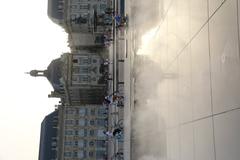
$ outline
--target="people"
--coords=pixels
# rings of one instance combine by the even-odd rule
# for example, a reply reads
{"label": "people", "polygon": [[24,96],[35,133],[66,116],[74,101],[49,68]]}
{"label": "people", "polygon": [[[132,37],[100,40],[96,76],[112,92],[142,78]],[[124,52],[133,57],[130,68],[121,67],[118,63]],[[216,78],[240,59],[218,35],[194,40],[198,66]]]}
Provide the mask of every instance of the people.
{"label": "people", "polygon": [[104,104],[110,105],[114,105],[118,106],[118,102],[125,97],[121,96],[113,95],[107,95],[109,96],[105,96],[104,100]]}
{"label": "people", "polygon": [[121,29],[127,25],[128,21],[128,17],[126,16],[121,17],[120,15],[116,15],[115,18],[116,23],[116,27],[117,29]]}
{"label": "people", "polygon": [[112,37],[106,34],[102,35],[104,36],[104,40],[109,42],[112,41],[114,40],[111,38]]}
{"label": "people", "polygon": [[113,132],[113,136],[116,137],[114,136],[118,136],[122,134],[122,129],[118,128],[115,128]]}
{"label": "people", "polygon": [[104,59],[106,60],[102,63],[106,66],[110,65],[108,64],[113,64],[113,62],[110,62],[109,59]]}
{"label": "people", "polygon": [[117,16],[116,14],[114,18],[116,22],[116,24],[117,26],[121,24],[121,17],[118,13]]}
{"label": "people", "polygon": [[110,41],[105,41],[104,39],[104,45],[106,48],[110,46],[111,45]]}
{"label": "people", "polygon": [[103,132],[107,137],[112,138],[113,137],[113,133],[109,131],[103,131]]}
{"label": "people", "polygon": [[107,137],[111,138],[116,137],[114,138],[119,138],[122,134],[122,129],[120,128],[116,128],[112,131],[103,131],[103,132]]}

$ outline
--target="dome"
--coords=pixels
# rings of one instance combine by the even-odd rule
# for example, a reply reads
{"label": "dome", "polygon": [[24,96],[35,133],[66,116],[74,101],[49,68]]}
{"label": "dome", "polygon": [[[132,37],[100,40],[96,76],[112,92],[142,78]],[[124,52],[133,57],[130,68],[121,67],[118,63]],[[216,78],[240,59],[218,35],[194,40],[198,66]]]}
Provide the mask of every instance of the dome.
{"label": "dome", "polygon": [[47,70],[44,71],[44,74],[50,82],[55,90],[59,90],[61,85],[61,83],[60,79],[62,78],[63,64],[63,63],[60,58],[53,60],[48,67]]}

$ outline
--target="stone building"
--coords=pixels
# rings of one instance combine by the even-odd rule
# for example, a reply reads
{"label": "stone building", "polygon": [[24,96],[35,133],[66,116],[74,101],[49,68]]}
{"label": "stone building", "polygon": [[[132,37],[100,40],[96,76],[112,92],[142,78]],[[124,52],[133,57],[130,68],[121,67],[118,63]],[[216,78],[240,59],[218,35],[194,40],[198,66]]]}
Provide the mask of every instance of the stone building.
{"label": "stone building", "polygon": [[[54,127],[57,128],[57,133],[54,139],[49,139],[48,143],[54,144],[55,146],[54,152],[58,160],[92,160],[97,159],[99,160],[106,159],[107,155],[107,142],[106,137],[102,132],[108,128],[108,109],[102,105],[103,100],[106,93],[106,84],[101,80],[104,75],[101,67],[103,63],[102,57],[98,54],[89,50],[83,50],[75,52],[63,54],[60,58],[54,59],[49,65],[46,70],[31,70],[30,75],[35,77],[42,76],[46,77],[54,88],[49,97],[61,98],[61,103],[57,107],[57,125]],[[42,144],[40,154],[43,155]],[[46,129],[45,134],[50,134]]]}
{"label": "stone building", "polygon": [[104,80],[104,72],[100,70],[103,62],[103,60],[101,56],[88,50],[84,50],[76,52],[63,54],[60,58],[53,60],[48,67],[47,70],[39,71],[41,70],[31,70],[30,75],[35,77],[39,76],[43,76],[47,78],[53,87],[53,91],[49,95],[49,97],[53,97],[60,98],[62,103],[70,105],[81,104],[101,104],[103,100],[106,93],[106,84]]}
{"label": "stone building", "polygon": [[106,159],[107,155],[107,144],[106,135],[102,134],[108,124],[108,112],[106,108],[100,105],[77,105],[73,106],[63,105],[59,105],[59,116],[58,135],[57,139],[59,140],[57,146],[57,153],[58,160],[99,160]]}
{"label": "stone building", "polygon": [[42,123],[41,128],[41,134],[39,154],[39,160],[99,160],[106,159],[107,155],[108,143],[106,135],[103,132],[107,129],[108,123],[108,110],[105,106],[88,104],[89,105],[58,105],[55,111],[45,117]]}
{"label": "stone building", "polygon": [[104,28],[104,20],[108,20],[110,18],[104,14],[106,9],[107,8],[111,5],[109,0],[97,0],[99,1],[93,0],[48,0],[48,15],[51,20],[64,28],[67,32],[68,33],[74,32],[91,33],[99,33],[103,32]]}
{"label": "stone building", "polygon": [[41,134],[40,138],[39,155],[39,160],[52,160],[57,158],[57,131],[58,133],[57,127],[59,126],[58,121],[58,110],[55,110],[55,111],[51,113],[45,117],[41,124]]}
{"label": "stone building", "polygon": [[68,34],[68,45],[72,52],[84,49],[89,48],[93,49],[94,48],[96,49],[98,53],[103,53],[105,52],[103,48],[102,48],[104,44],[104,36],[101,34],[97,34],[97,35],[86,33],[81,33],[73,32]]}

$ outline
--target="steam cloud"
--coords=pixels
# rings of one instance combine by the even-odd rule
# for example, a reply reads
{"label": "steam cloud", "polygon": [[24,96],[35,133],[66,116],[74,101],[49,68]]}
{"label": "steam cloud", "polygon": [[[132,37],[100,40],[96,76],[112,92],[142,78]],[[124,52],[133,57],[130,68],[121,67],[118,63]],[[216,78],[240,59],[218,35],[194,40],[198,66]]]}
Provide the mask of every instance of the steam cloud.
{"label": "steam cloud", "polygon": [[162,6],[159,2],[161,0],[134,0],[137,2],[132,2],[133,13],[133,17],[130,18],[134,20],[135,26],[135,30],[137,33],[137,37],[136,37],[138,45],[137,54],[135,60],[135,76],[136,80],[135,85],[135,110],[132,116],[133,118],[133,151],[132,156],[134,160],[165,160],[167,151],[166,146],[166,125],[162,114],[164,111],[164,104],[167,100],[161,99],[161,94],[166,91],[162,87],[164,82],[166,78],[173,78],[175,75],[167,74],[162,72],[161,55],[162,54],[158,52],[167,44],[161,42],[157,35],[160,34],[161,26],[161,19],[162,13],[159,12]]}

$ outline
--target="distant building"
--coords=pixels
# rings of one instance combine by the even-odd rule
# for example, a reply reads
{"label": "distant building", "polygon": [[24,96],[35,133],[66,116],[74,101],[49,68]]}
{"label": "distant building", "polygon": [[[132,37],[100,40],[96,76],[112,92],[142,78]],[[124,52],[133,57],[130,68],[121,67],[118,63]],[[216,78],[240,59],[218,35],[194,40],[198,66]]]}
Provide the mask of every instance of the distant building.
{"label": "distant building", "polygon": [[108,17],[104,14],[107,7],[108,9],[109,5],[109,0],[97,0],[99,1],[93,0],[48,0],[48,15],[51,20],[64,28],[69,33],[73,32],[92,33],[98,33],[103,32],[105,23],[104,22]]}
{"label": "distant building", "polygon": [[74,105],[76,106],[61,105],[59,108],[58,138],[61,142],[57,145],[57,154],[58,152],[57,159],[60,160],[102,160],[107,158],[107,145],[108,147],[106,136],[103,132],[108,124],[108,113],[107,108],[100,105]]}
{"label": "distant building", "polygon": [[101,105],[93,105],[89,104],[87,105],[76,105],[72,106],[68,105],[58,105],[58,109],[45,117],[41,125],[41,133],[39,155],[39,160],[98,160],[106,159],[107,155],[108,143],[106,135],[103,133],[108,125],[108,108]]}
{"label": "distant building", "polygon": [[72,51],[76,51],[81,50],[85,48],[96,48],[99,54],[101,52],[101,48],[104,44],[104,39],[102,34],[97,34],[97,35],[86,33],[85,33],[72,32],[68,34],[68,43],[71,50]]}
{"label": "distant building", "polygon": [[41,129],[40,143],[39,152],[39,160],[55,160],[57,157],[57,126],[59,125],[58,122],[58,111],[56,110],[44,118],[43,122],[42,120]]}
{"label": "distant building", "polygon": [[[108,145],[107,138],[103,131],[108,128],[108,108],[101,105],[107,92],[108,67],[104,63],[105,51],[103,47],[104,43],[103,34],[107,25],[111,24],[112,17],[105,14],[105,10],[110,6],[110,0],[48,0],[48,16],[53,22],[63,27],[68,34],[68,40],[71,53],[63,53],[60,58],[52,60],[46,70],[32,70],[30,73],[31,76],[37,77],[41,76],[46,77],[53,87],[53,91],[47,96],[55,98],[60,98],[60,103],[57,107],[57,111],[53,113],[46,117],[42,124],[41,137],[39,156],[39,160],[103,160],[107,159],[107,150]],[[51,119],[52,114],[54,115]],[[54,122],[54,127],[52,122]]]}
{"label": "distant building", "polygon": [[104,78],[104,72],[101,68],[102,66],[103,60],[101,56],[88,50],[84,50],[72,53],[66,53],[61,56],[61,58],[56,59],[51,62],[47,69],[42,71],[38,70],[32,70],[30,73],[31,76],[43,76],[47,78],[52,85],[54,90],[48,97],[54,97],[61,98],[61,101],[65,104],[73,105],[78,104],[101,104],[103,100],[106,93],[106,82]]}

